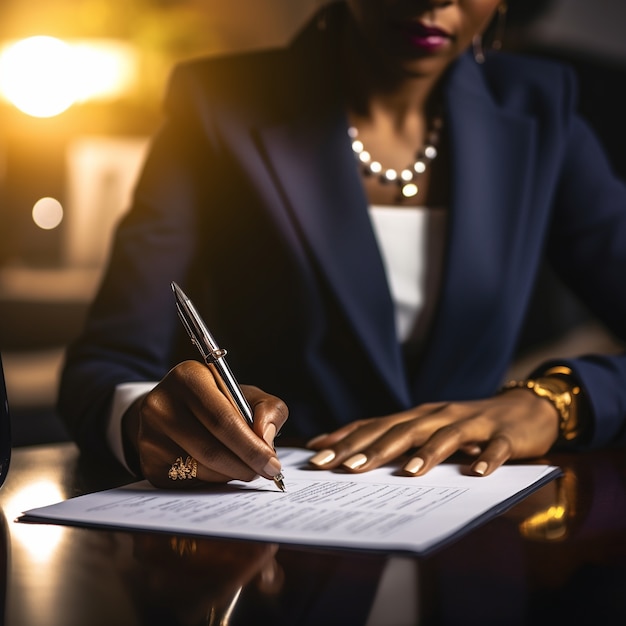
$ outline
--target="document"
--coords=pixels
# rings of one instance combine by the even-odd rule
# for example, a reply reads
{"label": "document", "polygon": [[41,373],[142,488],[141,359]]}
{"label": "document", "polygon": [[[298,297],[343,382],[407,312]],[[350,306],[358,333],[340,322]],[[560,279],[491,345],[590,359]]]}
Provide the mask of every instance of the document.
{"label": "document", "polygon": [[288,491],[283,493],[270,481],[260,478],[248,483],[236,481],[223,485],[209,486],[191,490],[160,490],[145,481],[105,491],[75,497],[56,504],[27,511],[19,519],[23,521],[188,534],[337,548],[407,552],[423,554],[468,531],[505,510],[561,473],[558,467],[546,465],[506,465],[487,477],[464,476],[460,465],[446,463],[436,467],[423,477],[396,476],[398,466],[387,466],[362,474],[308,469],[307,463],[312,451],[295,448],[278,448]]}

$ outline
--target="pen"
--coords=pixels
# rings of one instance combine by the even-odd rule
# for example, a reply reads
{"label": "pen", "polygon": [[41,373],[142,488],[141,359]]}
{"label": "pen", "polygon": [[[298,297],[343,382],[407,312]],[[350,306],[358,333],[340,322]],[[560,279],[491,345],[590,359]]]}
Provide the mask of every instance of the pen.
{"label": "pen", "polygon": [[[198,349],[206,365],[217,375],[216,379],[221,391],[230,399],[246,422],[252,429],[253,423],[253,415],[252,410],[225,358],[227,353],[225,349],[220,348],[191,301],[176,283],[172,281],[171,286],[176,298],[176,306],[179,317],[192,342]],[[273,479],[278,488],[284,492],[285,488],[283,475],[280,471]]]}

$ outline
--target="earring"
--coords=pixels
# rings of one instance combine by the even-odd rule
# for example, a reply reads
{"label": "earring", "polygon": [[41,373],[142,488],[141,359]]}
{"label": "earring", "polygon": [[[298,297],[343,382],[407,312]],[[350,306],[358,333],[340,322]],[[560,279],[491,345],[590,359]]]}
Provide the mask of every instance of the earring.
{"label": "earring", "polygon": [[485,62],[485,53],[484,51],[482,34],[476,34],[472,41],[472,49],[474,58],[477,64],[482,64]]}
{"label": "earring", "polygon": [[[501,50],[504,32],[505,28],[506,16],[508,8],[506,2],[501,2],[498,6],[496,16],[489,29],[493,28],[493,38],[491,42],[491,49],[496,50]],[[472,49],[474,58],[477,64],[485,63],[486,57],[482,33],[477,33],[472,40]]]}

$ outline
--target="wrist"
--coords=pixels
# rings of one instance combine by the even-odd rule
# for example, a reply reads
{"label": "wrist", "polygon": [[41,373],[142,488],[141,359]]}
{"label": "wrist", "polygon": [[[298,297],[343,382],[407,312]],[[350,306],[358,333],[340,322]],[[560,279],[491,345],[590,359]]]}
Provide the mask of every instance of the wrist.
{"label": "wrist", "polygon": [[557,443],[570,443],[580,439],[585,423],[581,392],[581,388],[569,368],[558,366],[544,371],[538,376],[520,381],[509,381],[503,386],[502,390],[518,388],[526,389],[549,402],[555,409],[559,417],[559,429]]}

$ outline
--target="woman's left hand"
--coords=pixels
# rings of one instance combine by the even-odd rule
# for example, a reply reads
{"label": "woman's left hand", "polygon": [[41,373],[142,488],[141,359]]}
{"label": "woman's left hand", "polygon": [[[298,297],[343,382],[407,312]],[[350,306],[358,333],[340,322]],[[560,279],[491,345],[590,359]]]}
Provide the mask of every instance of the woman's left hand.
{"label": "woman's left hand", "polygon": [[309,460],[313,467],[324,469],[340,468],[356,472],[364,472],[388,463],[411,451],[410,459],[402,467],[408,475],[422,475],[456,452],[464,452],[475,457],[469,470],[476,475],[488,475],[508,460],[538,457],[548,452],[557,439],[559,419],[557,411],[549,402],[524,389],[512,389],[491,398],[464,402],[444,402],[425,404],[410,410],[388,416],[355,421],[330,434],[322,435],[311,440],[306,446],[319,452]]}

